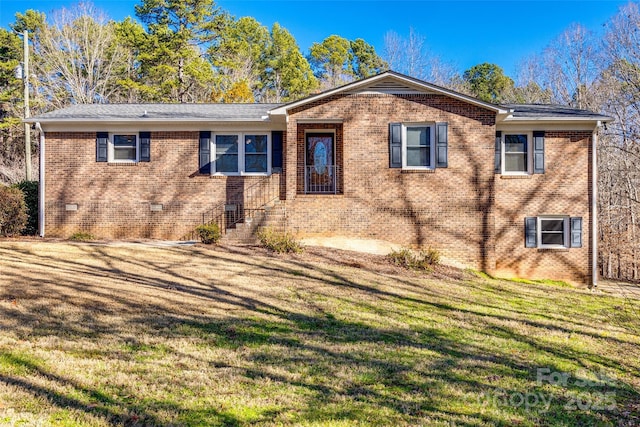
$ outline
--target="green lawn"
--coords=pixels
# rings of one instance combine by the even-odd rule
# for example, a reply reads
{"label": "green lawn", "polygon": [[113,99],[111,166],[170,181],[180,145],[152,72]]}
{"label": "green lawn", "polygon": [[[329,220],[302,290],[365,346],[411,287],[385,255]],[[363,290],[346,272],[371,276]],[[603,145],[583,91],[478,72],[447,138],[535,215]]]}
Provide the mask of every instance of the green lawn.
{"label": "green lawn", "polygon": [[358,261],[344,253],[321,252],[277,258],[258,250],[229,250],[189,247],[115,246],[0,240],[0,425],[276,425],[331,426],[376,425],[509,426],[640,425],[640,303],[556,284],[510,282],[480,277],[468,272],[427,274],[403,273],[370,258]]}

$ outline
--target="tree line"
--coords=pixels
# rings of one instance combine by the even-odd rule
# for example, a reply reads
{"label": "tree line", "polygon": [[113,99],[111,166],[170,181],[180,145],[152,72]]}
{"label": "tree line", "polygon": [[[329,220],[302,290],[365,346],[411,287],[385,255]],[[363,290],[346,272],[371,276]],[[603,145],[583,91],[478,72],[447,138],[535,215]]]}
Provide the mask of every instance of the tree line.
{"label": "tree line", "polygon": [[30,53],[33,71],[29,77],[34,114],[75,103],[210,102],[284,102],[296,99],[390,69],[495,103],[529,103],[558,104],[600,112],[614,117],[615,121],[600,132],[598,150],[599,266],[604,277],[640,280],[640,145],[638,141],[640,134],[640,17],[638,3],[629,2],[596,33],[578,24],[571,25],[537,54],[522,59],[515,76],[507,76],[499,65],[486,63],[476,65],[462,72],[430,49],[424,36],[411,29],[405,38],[390,30],[384,37],[384,48],[380,54],[364,39],[348,40],[336,34],[313,44],[305,55],[293,35],[277,23],[267,28],[251,17],[236,18],[218,7],[213,0],[142,0],[135,8],[136,19],[113,21],[88,3],[53,12],[50,16],[35,10],[18,13],[9,28],[0,28],[0,182],[18,182],[24,169],[23,139],[20,123],[22,112],[22,83],[13,72],[22,59],[22,42],[18,33],[28,29],[31,39]]}
{"label": "tree line", "polygon": [[31,98],[31,109],[34,114],[78,103],[231,102],[286,102],[383,71],[388,67],[369,43],[362,39],[348,40],[335,34],[312,45],[307,55],[303,53],[291,33],[277,23],[268,29],[251,17],[236,18],[218,7],[213,0],[142,0],[135,8],[136,19],[110,20],[105,14],[88,3],[60,9],[47,16],[43,12],[32,10],[16,14],[15,21],[7,28],[0,28],[0,182],[18,182],[24,169],[23,136],[19,123],[22,116],[22,82],[14,73],[22,59],[21,32],[29,31],[32,71],[29,79]]}

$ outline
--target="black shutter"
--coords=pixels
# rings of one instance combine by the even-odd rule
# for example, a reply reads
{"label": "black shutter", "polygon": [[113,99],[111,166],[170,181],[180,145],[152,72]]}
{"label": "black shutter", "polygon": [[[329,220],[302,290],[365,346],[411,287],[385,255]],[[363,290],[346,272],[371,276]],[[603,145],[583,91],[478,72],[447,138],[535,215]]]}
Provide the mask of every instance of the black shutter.
{"label": "black shutter", "polygon": [[281,169],[283,161],[283,131],[272,131],[271,137],[272,147],[272,167],[273,169],[277,168]]}
{"label": "black shutter", "polygon": [[402,128],[400,123],[390,123],[389,128],[389,168],[402,168],[402,148],[401,144],[402,134]]}
{"label": "black shutter", "polygon": [[436,168],[444,168],[448,167],[448,123],[444,122],[436,123]]}
{"label": "black shutter", "polygon": [[140,162],[150,162],[150,144],[151,136],[150,138],[151,132],[139,132],[140,154]]}
{"label": "black shutter", "polygon": [[570,247],[575,248],[582,248],[582,217],[571,217],[570,220]]}
{"label": "black shutter", "polygon": [[500,172],[501,174],[501,153],[502,139],[502,135],[501,131],[496,131],[495,136],[495,151],[494,168],[494,172],[499,174]]}
{"label": "black shutter", "polygon": [[533,131],[534,167],[534,174],[543,174],[545,171],[544,146],[544,141],[545,131]]}
{"label": "black shutter", "polygon": [[107,132],[97,132],[96,137],[96,162],[107,162],[108,158],[107,151],[108,153],[108,139],[109,137]]}
{"label": "black shutter", "polygon": [[210,151],[211,131],[201,131],[199,141],[199,172],[203,174],[211,174]]}
{"label": "black shutter", "polygon": [[537,247],[537,217],[525,217],[525,247],[529,248],[533,248]]}

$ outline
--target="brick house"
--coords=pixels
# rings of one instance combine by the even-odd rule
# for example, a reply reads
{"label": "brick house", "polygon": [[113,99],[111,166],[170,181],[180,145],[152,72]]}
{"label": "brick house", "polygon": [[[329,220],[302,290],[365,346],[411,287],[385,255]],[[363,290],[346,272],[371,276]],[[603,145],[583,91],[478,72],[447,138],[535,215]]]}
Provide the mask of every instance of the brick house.
{"label": "brick house", "polygon": [[584,284],[595,282],[595,148],[598,126],[612,119],[587,111],[549,105],[495,105],[393,72],[387,72],[287,104],[181,104],[77,105],[29,119],[41,130],[41,171],[40,234],[64,237],[81,230],[106,238],[141,237],[176,239],[189,237],[197,225],[215,220],[226,230],[248,224],[279,227],[300,236],[347,236],[373,238],[409,245],[428,246],[438,249],[446,260],[501,276],[561,279]]}

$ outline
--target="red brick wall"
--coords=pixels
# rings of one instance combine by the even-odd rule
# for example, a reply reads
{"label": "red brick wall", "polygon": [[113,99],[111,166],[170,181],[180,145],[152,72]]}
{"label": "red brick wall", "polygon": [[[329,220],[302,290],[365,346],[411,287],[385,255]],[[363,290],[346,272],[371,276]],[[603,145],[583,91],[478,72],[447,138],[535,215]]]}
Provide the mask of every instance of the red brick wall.
{"label": "red brick wall", "polygon": [[[493,231],[493,196],[492,192],[495,124],[494,112],[439,95],[352,95],[335,97],[292,112],[288,124],[287,168],[300,170],[303,165],[304,129],[319,127],[303,119],[342,119],[342,148],[344,160],[343,195],[299,195],[301,177],[287,175],[287,214],[289,230],[299,234],[348,235],[382,239],[410,245],[431,246],[439,250],[446,258],[485,270],[492,270],[495,266]],[[432,171],[405,171],[389,168],[388,126],[390,122],[442,122],[449,122],[449,167]]]}
{"label": "red brick wall", "polygon": [[[591,227],[590,204],[591,196],[589,183],[591,179],[591,132],[556,132],[546,131],[545,136],[545,173],[520,177],[497,176],[496,185],[496,236],[497,274],[508,277],[521,277],[542,279],[551,278],[589,284],[591,268],[590,260],[591,244],[590,233]],[[543,215],[565,215],[583,218],[583,247],[563,250],[528,248],[524,248],[524,218]]]}
{"label": "red brick wall", "polygon": [[[460,263],[498,275],[537,278],[552,278],[588,284],[590,275],[590,218],[589,214],[590,150],[591,132],[546,132],[546,174],[515,179],[494,173],[495,114],[490,111],[440,95],[341,95],[292,111],[288,126],[289,139],[296,135],[296,142],[287,148],[287,167],[301,169],[303,165],[304,129],[319,124],[307,124],[312,119],[342,120],[342,148],[344,160],[343,195],[300,195],[302,176],[287,176],[288,229],[300,235],[348,235],[382,239],[400,243],[438,249],[446,260]],[[389,122],[445,122],[449,123],[449,166],[435,171],[405,171],[389,168],[388,128]],[[583,217],[583,247],[564,250],[524,249],[524,217],[544,214],[559,214]]]}
{"label": "red brick wall", "polygon": [[[225,201],[227,197],[259,181],[263,177],[214,177],[198,174],[198,145],[199,132],[151,132],[151,162],[130,164],[96,163],[95,158],[95,133],[46,133],[46,235],[66,237],[78,231],[86,231],[103,238],[126,238],[145,237],[169,239],[182,239],[202,222],[202,215]],[[163,204],[162,212],[151,212],[150,204]],[[78,211],[65,211],[65,204],[78,204]],[[279,175],[272,175],[273,185],[278,185]]]}
{"label": "red brick wall", "polygon": [[[494,173],[495,113],[442,95],[406,95],[360,94],[335,96],[292,111],[288,121],[284,144],[284,161],[282,175],[274,175],[270,185],[280,185],[280,196],[285,200],[287,229],[299,235],[341,235],[381,239],[408,245],[432,247],[440,251],[444,259],[503,276],[562,279],[577,282],[588,282],[590,270],[590,150],[591,132],[546,132],[545,143],[546,174],[515,179]],[[77,231],[88,231],[100,237],[145,237],[179,239],[201,222],[203,213],[224,202],[229,195],[264,178],[258,177],[213,177],[198,174],[198,132],[152,132],[152,162],[133,165],[118,165],[95,162],[95,133],[47,133],[46,235],[67,236]],[[405,171],[389,168],[388,126],[390,122],[448,122],[448,167],[429,171]],[[304,133],[310,129],[335,129],[337,162],[343,169],[339,195],[303,195]],[[546,214],[559,214],[583,217],[583,247],[561,250],[524,249],[524,217]],[[163,212],[151,212],[151,203],[164,205]],[[78,212],[66,212],[65,204],[78,204]]]}

